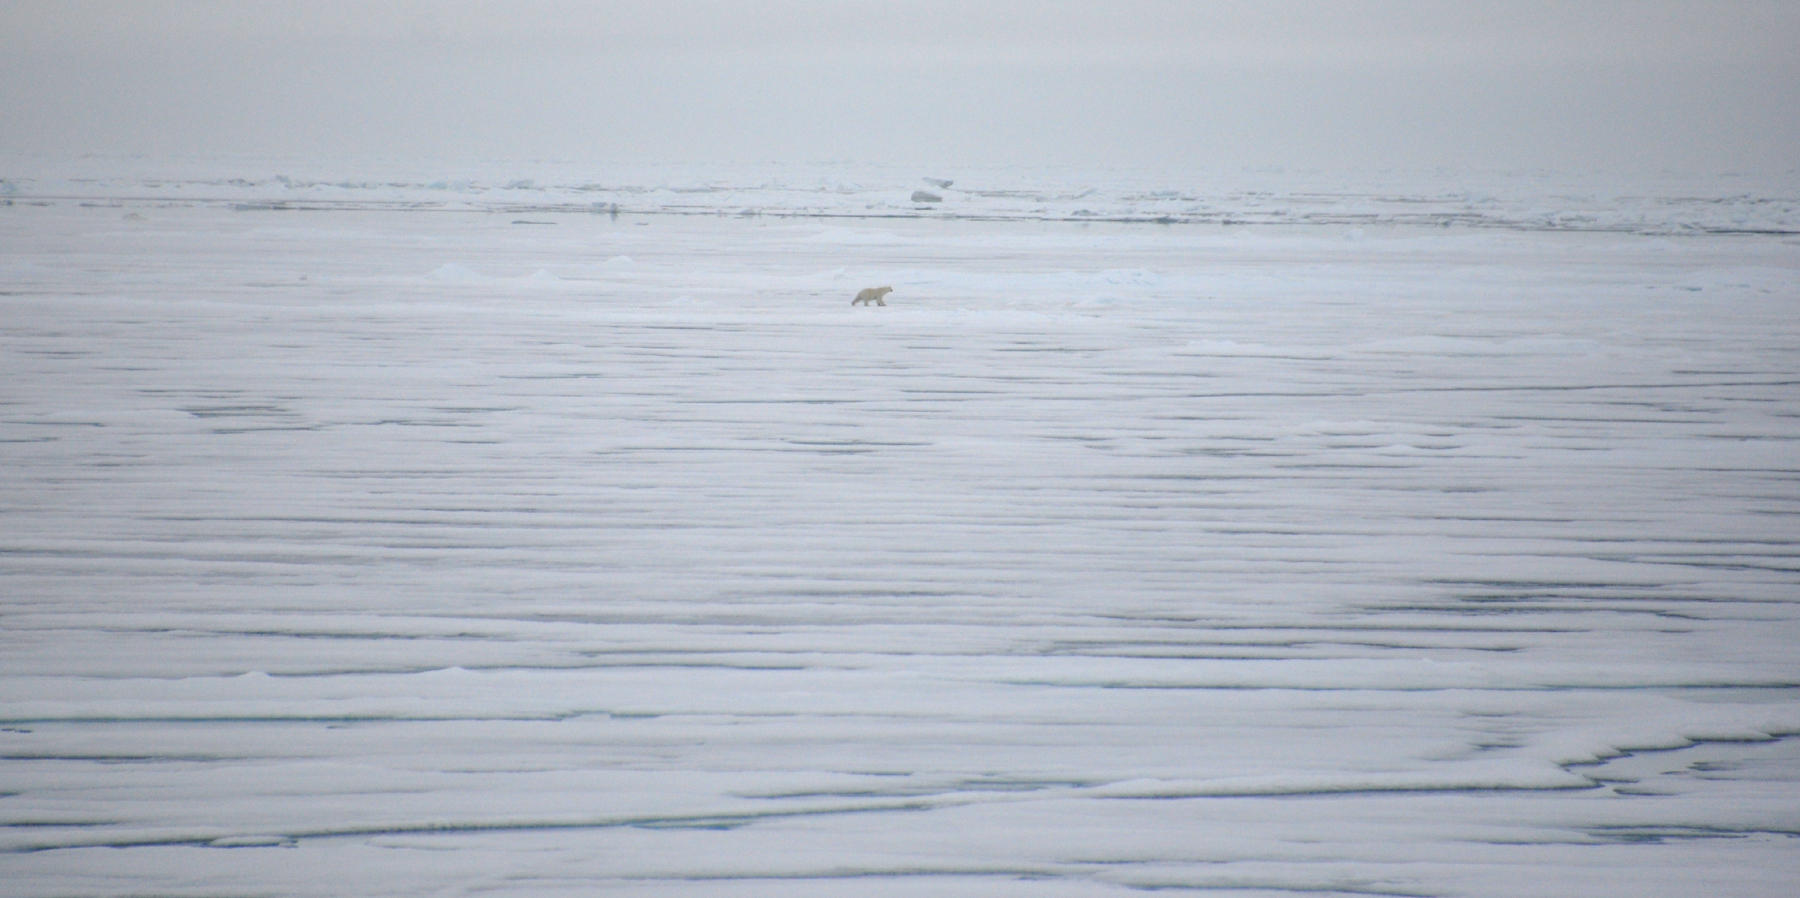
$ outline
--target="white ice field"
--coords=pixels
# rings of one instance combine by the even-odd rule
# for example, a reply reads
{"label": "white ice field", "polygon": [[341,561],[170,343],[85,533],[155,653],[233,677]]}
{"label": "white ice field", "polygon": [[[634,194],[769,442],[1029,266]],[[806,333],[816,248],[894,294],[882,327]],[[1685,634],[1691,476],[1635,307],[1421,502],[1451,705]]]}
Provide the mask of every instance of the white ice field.
{"label": "white ice field", "polygon": [[[1585,176],[1187,176],[1081,172],[428,166],[10,159],[0,171],[0,848],[0,895],[1116,896],[1151,890],[1235,895],[1560,896],[1788,896],[1800,879],[1800,188],[1730,177],[1626,183]],[[893,285],[886,309],[849,306],[860,287]]]}

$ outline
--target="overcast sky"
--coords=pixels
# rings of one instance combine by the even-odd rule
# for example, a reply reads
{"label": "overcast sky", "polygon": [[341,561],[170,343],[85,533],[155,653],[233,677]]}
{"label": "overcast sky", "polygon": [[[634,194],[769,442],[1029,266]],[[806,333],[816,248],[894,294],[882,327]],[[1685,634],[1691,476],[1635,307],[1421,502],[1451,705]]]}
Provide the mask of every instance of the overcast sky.
{"label": "overcast sky", "polygon": [[985,163],[1344,168],[1430,167],[1791,171],[1800,164],[1800,6],[1795,0],[1427,2],[1423,0],[1204,0],[811,2],[513,0],[509,2],[176,2],[172,0],[0,0],[0,152],[345,155],[647,161],[885,161],[932,165]]}

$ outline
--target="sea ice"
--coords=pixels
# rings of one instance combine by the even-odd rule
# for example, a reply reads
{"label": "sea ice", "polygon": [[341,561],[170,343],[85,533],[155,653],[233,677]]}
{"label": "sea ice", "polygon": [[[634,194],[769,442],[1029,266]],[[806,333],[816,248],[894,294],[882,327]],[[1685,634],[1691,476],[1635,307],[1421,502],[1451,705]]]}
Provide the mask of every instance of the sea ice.
{"label": "sea ice", "polygon": [[[1708,180],[1565,185],[1527,177],[1375,182],[1238,172],[1234,181],[971,169],[954,209],[869,208],[910,188],[915,170],[313,166],[276,181],[241,174],[230,161],[7,161],[0,251],[0,878],[8,895],[355,894],[1129,895],[1143,890],[1477,896],[1788,895],[1800,872],[1800,260],[1791,202],[1727,202]],[[906,301],[867,316],[844,301],[870,282],[900,286]]]}

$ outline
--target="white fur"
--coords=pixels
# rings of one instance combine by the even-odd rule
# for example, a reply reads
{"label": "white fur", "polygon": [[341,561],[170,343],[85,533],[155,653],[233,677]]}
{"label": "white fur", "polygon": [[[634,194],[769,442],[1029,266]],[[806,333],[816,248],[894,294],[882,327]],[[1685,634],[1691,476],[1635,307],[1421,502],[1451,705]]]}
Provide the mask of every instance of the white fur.
{"label": "white fur", "polygon": [[872,303],[878,305],[885,306],[884,296],[892,291],[893,287],[866,288],[860,291],[852,302],[853,305]]}

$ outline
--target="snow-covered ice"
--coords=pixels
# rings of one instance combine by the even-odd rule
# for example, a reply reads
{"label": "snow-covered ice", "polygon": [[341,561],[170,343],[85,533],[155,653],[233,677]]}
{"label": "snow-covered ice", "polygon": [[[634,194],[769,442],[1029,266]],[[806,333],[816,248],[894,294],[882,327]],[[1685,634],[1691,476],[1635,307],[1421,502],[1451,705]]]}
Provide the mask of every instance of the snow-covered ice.
{"label": "snow-covered ice", "polygon": [[[1800,201],[1793,186],[1726,178],[1630,183],[1533,175],[1401,180],[1239,173],[1231,184],[1122,173],[956,171],[929,207],[910,202],[921,172],[851,167],[692,170],[561,166],[307,171],[241,161],[12,160],[0,181],[0,878],[8,895],[1113,895],[1145,890],[1446,896],[1787,895],[1800,877],[1800,477]],[[857,289],[889,284],[888,307],[850,307]]]}

